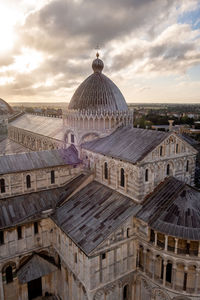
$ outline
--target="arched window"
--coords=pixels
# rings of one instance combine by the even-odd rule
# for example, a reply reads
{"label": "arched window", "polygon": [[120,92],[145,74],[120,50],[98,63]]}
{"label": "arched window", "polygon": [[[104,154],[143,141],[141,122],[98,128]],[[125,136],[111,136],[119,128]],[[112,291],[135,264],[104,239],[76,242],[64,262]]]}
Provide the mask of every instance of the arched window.
{"label": "arched window", "polygon": [[71,143],[75,143],[73,142],[75,141],[74,134],[71,134]]}
{"label": "arched window", "polygon": [[176,153],[179,153],[179,144],[176,144]]}
{"label": "arched window", "polygon": [[3,245],[4,243],[4,231],[0,231],[0,245]]}
{"label": "arched window", "polygon": [[5,271],[6,275],[6,283],[9,283],[13,281],[13,277],[12,268],[11,266],[8,266]]}
{"label": "arched window", "polygon": [[0,187],[1,193],[5,193],[5,181],[2,177],[2,179],[0,179]]}
{"label": "arched window", "polygon": [[38,222],[34,222],[34,234],[38,234]]}
{"label": "arched window", "polygon": [[120,173],[120,186],[123,187],[125,186],[125,174],[123,173],[125,173],[123,168],[121,168]]}
{"label": "arched window", "polygon": [[164,155],[163,154],[163,146],[160,146],[160,156]]}
{"label": "arched window", "polygon": [[31,188],[31,177],[32,176],[28,175],[26,177],[26,186],[27,188]]}
{"label": "arched window", "polygon": [[55,182],[55,171],[53,169],[51,172],[51,184],[54,184]]}
{"label": "arched window", "polygon": [[168,163],[166,173],[167,177],[170,173],[170,165]]}
{"label": "arched window", "polygon": [[130,228],[127,228],[127,233],[126,231],[127,235],[127,238],[131,237],[130,236]]}
{"label": "arched window", "polygon": [[18,226],[17,229],[18,240],[21,239],[22,239],[22,227],[20,226]]}
{"label": "arched window", "polygon": [[186,172],[190,171],[189,170],[189,161],[187,159],[186,166]]}
{"label": "arched window", "polygon": [[104,164],[104,178],[107,179],[108,179],[108,165],[106,161]]}
{"label": "arched window", "polygon": [[128,294],[129,290],[128,285],[125,285],[123,289],[123,300],[128,300]]}
{"label": "arched window", "polygon": [[170,283],[171,283],[172,279],[172,263],[168,262],[166,266],[166,281]]}
{"label": "arched window", "polygon": [[145,182],[148,182],[148,169],[146,169],[145,172]]}

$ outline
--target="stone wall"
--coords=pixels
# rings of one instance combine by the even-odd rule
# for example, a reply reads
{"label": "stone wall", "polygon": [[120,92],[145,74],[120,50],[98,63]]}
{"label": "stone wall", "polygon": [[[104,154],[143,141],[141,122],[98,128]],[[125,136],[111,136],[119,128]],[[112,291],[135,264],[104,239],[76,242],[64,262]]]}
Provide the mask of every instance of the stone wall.
{"label": "stone wall", "polygon": [[[20,195],[37,191],[45,190],[51,188],[55,188],[63,185],[76,175],[80,173],[80,167],[79,166],[75,168],[69,165],[63,166],[55,166],[51,168],[47,168],[39,169],[34,170],[8,174],[0,175],[0,179],[4,179],[5,183],[5,192],[0,193],[0,199],[12,196]],[[51,184],[51,171],[54,171],[55,177],[55,182]],[[27,176],[30,176],[30,188],[27,184]]]}

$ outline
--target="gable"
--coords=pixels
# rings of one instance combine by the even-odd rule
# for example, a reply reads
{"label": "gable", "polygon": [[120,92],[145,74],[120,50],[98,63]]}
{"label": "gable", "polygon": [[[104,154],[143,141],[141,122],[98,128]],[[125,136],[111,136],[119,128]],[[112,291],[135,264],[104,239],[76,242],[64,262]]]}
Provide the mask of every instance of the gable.
{"label": "gable", "polygon": [[195,156],[198,152],[195,148],[179,135],[175,134],[176,133],[171,133],[160,143],[154,147],[154,148],[151,152],[147,154],[141,162],[144,163],[155,161],[157,161],[165,159],[174,158],[187,155],[191,156]]}

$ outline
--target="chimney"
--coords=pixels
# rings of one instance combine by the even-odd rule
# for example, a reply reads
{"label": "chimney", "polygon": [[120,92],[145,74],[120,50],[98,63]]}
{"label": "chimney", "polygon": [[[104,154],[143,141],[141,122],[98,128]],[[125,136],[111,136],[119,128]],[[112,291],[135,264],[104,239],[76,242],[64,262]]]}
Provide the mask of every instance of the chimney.
{"label": "chimney", "polygon": [[169,124],[169,131],[172,131],[173,125],[174,120],[168,120]]}

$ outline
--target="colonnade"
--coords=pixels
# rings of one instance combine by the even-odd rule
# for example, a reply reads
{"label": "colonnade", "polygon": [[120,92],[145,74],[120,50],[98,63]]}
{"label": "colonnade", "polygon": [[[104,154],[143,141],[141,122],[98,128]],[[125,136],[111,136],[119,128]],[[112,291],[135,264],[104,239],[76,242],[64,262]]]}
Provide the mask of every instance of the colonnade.
{"label": "colonnade", "polygon": [[186,240],[170,236],[160,233],[151,229],[150,232],[150,242],[156,247],[163,249],[163,250],[172,252],[175,254],[179,254],[191,256],[199,256],[200,258],[200,248],[199,241],[196,241]]}
{"label": "colonnade", "polygon": [[195,262],[182,261],[178,259],[176,261],[173,257],[169,258],[156,253],[151,250],[140,244],[138,251],[138,255],[137,262],[138,268],[154,281],[160,283],[163,287],[167,287],[174,290],[180,291],[184,291],[191,294],[196,294],[200,292],[200,277],[199,279],[200,271],[200,266]]}

